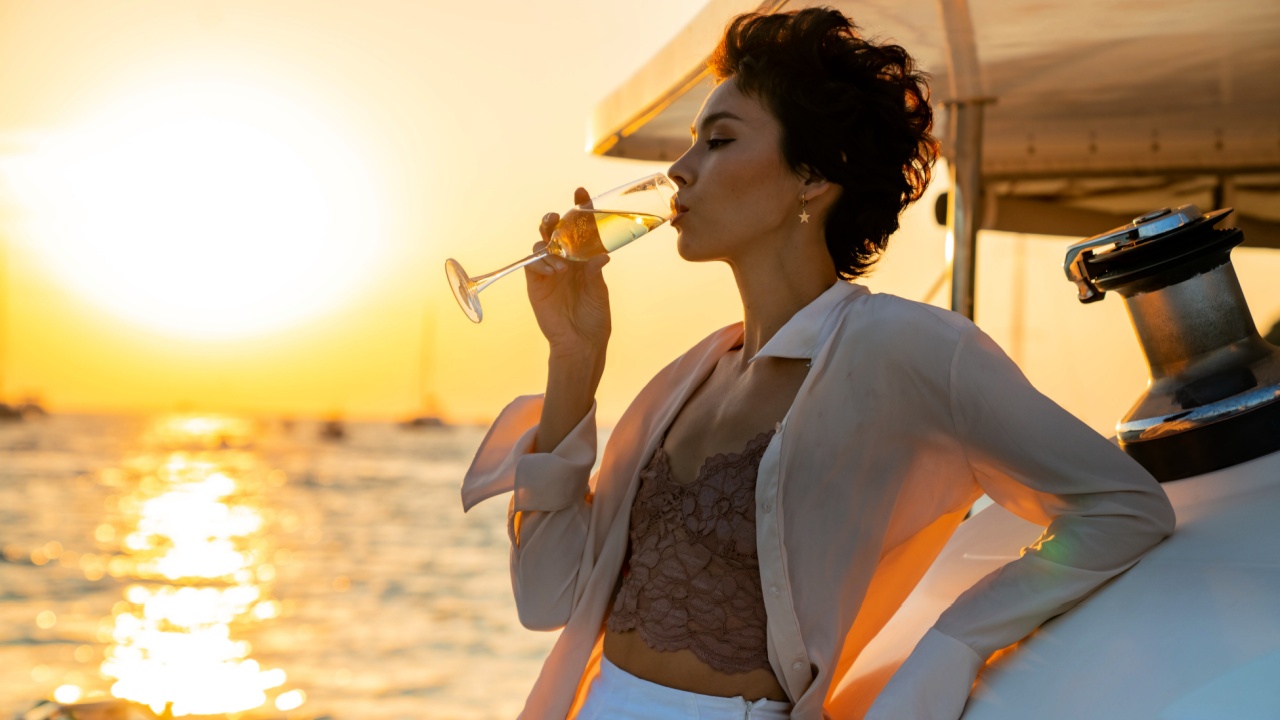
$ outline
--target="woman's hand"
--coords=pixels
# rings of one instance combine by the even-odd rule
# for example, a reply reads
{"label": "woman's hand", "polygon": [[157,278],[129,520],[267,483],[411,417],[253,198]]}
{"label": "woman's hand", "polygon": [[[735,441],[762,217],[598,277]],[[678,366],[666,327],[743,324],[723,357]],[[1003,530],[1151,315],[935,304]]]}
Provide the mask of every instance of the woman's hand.
{"label": "woman's hand", "polygon": [[[609,260],[609,256],[602,254],[582,263],[550,255],[525,267],[528,295],[541,331],[550,343],[553,356],[559,354],[578,355],[603,353],[611,332],[611,320],[608,292],[601,270]],[[534,245],[535,253],[545,248],[561,216],[549,212],[540,225],[542,241]],[[575,205],[591,200],[585,188],[575,190]]]}
{"label": "woman's hand", "polygon": [[[590,410],[602,375],[611,325],[608,291],[601,270],[610,258],[603,254],[584,262],[569,261],[555,256],[549,256],[525,267],[528,294],[539,326],[551,346],[546,393],[535,443],[536,452],[552,452]],[[560,217],[551,212],[543,218],[540,229],[543,240],[534,246],[535,253],[546,247]],[[585,189],[579,187],[575,192],[575,204],[583,204],[591,200]]]}

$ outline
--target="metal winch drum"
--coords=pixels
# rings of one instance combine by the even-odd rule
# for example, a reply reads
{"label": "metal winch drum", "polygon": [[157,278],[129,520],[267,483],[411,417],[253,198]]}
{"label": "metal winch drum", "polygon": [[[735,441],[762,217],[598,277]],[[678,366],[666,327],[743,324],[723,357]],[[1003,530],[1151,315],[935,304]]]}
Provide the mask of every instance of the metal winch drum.
{"label": "metal winch drum", "polygon": [[1214,227],[1232,211],[1228,208],[1204,214],[1194,205],[1160,209],[1137,218],[1131,223],[1072,245],[1063,264],[1068,278],[1078,286],[1081,303],[1101,300],[1107,291],[1122,295],[1149,368],[1150,385],[1116,427],[1120,447],[1162,482],[1194,476],[1235,465],[1280,450],[1280,349],[1262,340],[1249,311],[1230,258],[1231,250],[1245,239],[1241,229]]}

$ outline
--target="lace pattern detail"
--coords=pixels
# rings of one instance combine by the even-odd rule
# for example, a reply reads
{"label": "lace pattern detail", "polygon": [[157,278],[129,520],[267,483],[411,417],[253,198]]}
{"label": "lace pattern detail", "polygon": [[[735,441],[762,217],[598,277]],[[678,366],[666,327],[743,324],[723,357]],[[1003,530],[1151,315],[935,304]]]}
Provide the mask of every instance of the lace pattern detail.
{"label": "lace pattern detail", "polygon": [[729,674],[770,667],[767,652],[766,615],[760,581],[755,534],[755,486],[759,463],[773,434],[771,429],[752,439],[741,453],[719,454],[707,459],[693,483],[681,484],[672,479],[668,457],[660,445],[641,474],[641,485],[631,511],[629,568],[606,626],[613,632],[636,630],[647,645],[660,652],[687,649],[710,667]]}

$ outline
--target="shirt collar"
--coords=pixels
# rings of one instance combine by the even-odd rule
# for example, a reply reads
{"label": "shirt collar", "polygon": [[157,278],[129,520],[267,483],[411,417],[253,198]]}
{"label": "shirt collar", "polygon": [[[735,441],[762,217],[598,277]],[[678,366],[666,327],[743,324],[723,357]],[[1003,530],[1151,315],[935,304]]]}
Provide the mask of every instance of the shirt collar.
{"label": "shirt collar", "polygon": [[750,361],[763,357],[775,357],[814,360],[834,327],[834,323],[828,321],[829,317],[845,299],[855,294],[864,294],[869,292],[866,287],[838,279],[833,285],[790,318]]}

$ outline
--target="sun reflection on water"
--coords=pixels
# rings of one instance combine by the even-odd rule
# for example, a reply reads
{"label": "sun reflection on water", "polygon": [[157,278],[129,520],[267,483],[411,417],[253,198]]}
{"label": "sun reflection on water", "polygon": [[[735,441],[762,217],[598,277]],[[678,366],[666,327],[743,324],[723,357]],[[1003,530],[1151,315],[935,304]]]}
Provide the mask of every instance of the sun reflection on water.
{"label": "sun reflection on water", "polygon": [[[281,615],[281,604],[269,595],[275,574],[269,528],[272,515],[264,500],[264,490],[283,479],[252,454],[253,426],[244,420],[212,416],[176,416],[157,422],[147,437],[155,451],[134,457],[126,468],[138,481],[119,501],[121,528],[105,523],[94,535],[99,541],[116,547],[116,554],[105,562],[109,575],[131,581],[99,637],[110,642],[101,665],[101,674],[114,681],[109,692],[115,697],[149,706],[155,712],[177,716],[240,713],[267,705],[269,692],[282,687],[288,678],[281,668],[265,668],[252,657],[253,647],[243,638],[247,629]],[[300,690],[278,692],[276,704],[302,704]]]}

